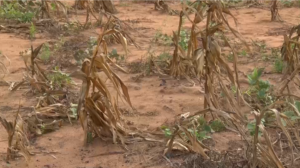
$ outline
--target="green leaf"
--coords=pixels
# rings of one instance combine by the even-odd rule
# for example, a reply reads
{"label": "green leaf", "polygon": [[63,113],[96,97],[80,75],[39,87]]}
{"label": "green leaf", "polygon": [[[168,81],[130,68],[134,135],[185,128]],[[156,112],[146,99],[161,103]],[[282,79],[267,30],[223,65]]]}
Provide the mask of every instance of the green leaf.
{"label": "green leaf", "polygon": [[296,109],[297,107],[298,112],[300,112],[300,102],[298,101],[296,101],[295,103]]}
{"label": "green leaf", "polygon": [[56,7],[55,3],[52,2],[51,5],[51,9],[54,10],[56,9]]}
{"label": "green leaf", "polygon": [[259,80],[259,88],[262,89],[266,89],[264,90],[268,91],[271,85],[270,85],[269,81],[267,81]]}
{"label": "green leaf", "polygon": [[212,132],[211,127],[207,125],[203,125],[205,126],[203,127],[206,132]]}

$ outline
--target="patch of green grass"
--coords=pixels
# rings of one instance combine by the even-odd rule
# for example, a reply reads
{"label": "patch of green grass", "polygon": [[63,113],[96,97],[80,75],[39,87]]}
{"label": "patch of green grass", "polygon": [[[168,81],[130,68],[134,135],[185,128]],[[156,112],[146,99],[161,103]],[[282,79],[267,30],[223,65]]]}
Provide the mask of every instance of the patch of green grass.
{"label": "patch of green grass", "polygon": [[172,55],[170,53],[165,52],[161,53],[161,54],[157,56],[157,59],[160,61],[167,61],[171,59],[172,57]]}
{"label": "patch of green grass", "polygon": [[32,22],[32,21],[35,16],[35,11],[32,9],[24,9],[18,2],[14,1],[8,3],[7,1],[3,1],[2,0],[3,4],[0,9],[0,18],[12,20],[14,20],[25,23],[26,22]]}

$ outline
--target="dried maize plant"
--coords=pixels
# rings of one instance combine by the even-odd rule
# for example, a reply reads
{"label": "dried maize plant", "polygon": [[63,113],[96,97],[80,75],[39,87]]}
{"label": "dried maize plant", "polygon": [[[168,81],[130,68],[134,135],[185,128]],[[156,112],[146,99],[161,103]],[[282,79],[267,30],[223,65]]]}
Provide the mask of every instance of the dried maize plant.
{"label": "dried maize plant", "polygon": [[[229,66],[225,60],[221,56],[221,49],[218,43],[217,38],[213,35],[217,32],[223,34],[223,38],[229,47],[235,52],[224,36],[223,31],[227,28],[241,41],[245,44],[246,42],[242,40],[241,35],[234,29],[230,26],[224,14],[228,14],[234,18],[230,11],[226,9],[220,1],[210,1],[205,3],[207,4],[207,21],[205,30],[191,33],[192,38],[189,44],[190,55],[188,57],[185,52],[180,52],[180,56],[178,50],[181,50],[176,41],[177,35],[174,33],[175,48],[171,68],[172,75],[186,75],[187,70],[195,73],[199,77],[205,79],[205,110],[201,110],[190,116],[183,116],[183,120],[180,120],[172,136],[167,145],[166,153],[170,152],[171,149],[180,149],[201,154],[205,159],[209,159],[208,155],[204,152],[210,150],[201,143],[192,132],[189,132],[185,130],[196,128],[199,123],[198,120],[199,117],[210,112],[213,118],[220,118],[227,125],[241,134],[244,139],[248,139],[244,125],[246,123],[246,119],[240,109],[242,101],[246,104],[241,94],[238,83],[237,66],[237,57],[234,53],[234,72]],[[224,93],[225,97],[226,106],[220,104],[220,98],[217,97],[217,87]],[[197,12],[194,21],[194,25],[202,21],[204,12]],[[201,35],[203,47],[197,48],[198,47],[196,35]],[[236,96],[228,89],[228,85],[237,87],[237,92]],[[185,62],[189,58],[190,68]],[[185,55],[182,59],[181,55]],[[181,12],[181,18],[183,13]],[[182,20],[180,19],[180,25]],[[213,22],[216,24],[211,24]]]}
{"label": "dried maize plant", "polygon": [[96,11],[99,11],[103,9],[106,12],[113,14],[117,13],[117,11],[111,0],[93,0],[93,6]]}
{"label": "dried maize plant", "polygon": [[55,0],[41,0],[41,2],[35,2],[38,3],[42,3],[37,5],[41,6],[37,13],[37,16],[43,18],[49,18],[53,19],[53,15],[54,15],[56,11],[56,14],[59,16],[61,12],[63,16],[68,22],[68,15],[67,8],[61,1]]}
{"label": "dried maize plant", "polygon": [[272,1],[272,4],[270,9],[271,11],[271,21],[281,21],[282,20],[279,14],[278,9],[278,2],[279,1],[276,0]]}
{"label": "dried maize plant", "polygon": [[299,40],[300,34],[300,25],[296,26],[294,26],[290,31],[288,35],[284,35],[284,41],[283,45],[281,49],[281,54],[283,59],[286,63],[288,65],[286,68],[285,73],[289,73],[289,74],[295,70],[299,63],[299,52],[300,44]]}
{"label": "dried maize plant", "polygon": [[0,121],[3,126],[6,130],[8,134],[8,139],[7,156],[6,158],[7,162],[12,159],[14,159],[17,155],[18,154],[22,155],[26,160],[28,162],[29,162],[31,153],[30,153],[28,149],[29,147],[29,142],[27,132],[29,130],[25,129],[27,128],[26,124],[22,118],[19,114],[19,110],[18,109],[14,122],[10,122],[5,119],[0,117]]}
{"label": "dried maize plant", "polygon": [[162,13],[167,13],[171,15],[177,15],[180,13],[177,11],[172,9],[162,0],[156,0],[154,3],[154,9],[157,10],[164,12]]}
{"label": "dried maize plant", "polygon": [[283,59],[285,64],[284,75],[282,79],[282,81],[279,88],[279,94],[283,94],[284,90],[287,89],[288,93],[288,94],[292,95],[292,94],[289,87],[293,84],[297,86],[297,89],[300,84],[300,80],[298,74],[299,70],[300,72],[299,56],[300,40],[299,42],[300,32],[300,25],[293,27],[290,31],[289,35],[284,35],[284,41],[283,45],[281,49],[281,53],[282,59]]}
{"label": "dried maize plant", "polygon": [[[116,29],[111,29],[99,34],[97,46],[94,51],[92,60],[85,60],[80,71],[74,72],[71,76],[82,80],[82,86],[80,91],[80,95],[78,103],[77,112],[85,135],[84,142],[86,144],[88,139],[88,135],[95,135],[101,138],[107,137],[112,139],[114,143],[120,142],[125,146],[124,137],[127,132],[123,125],[121,113],[118,108],[118,99],[119,97],[131,107],[131,103],[127,88],[118,75],[113,72],[108,64],[107,47],[104,37],[116,33],[120,33]],[[112,82],[113,88],[116,92],[116,96],[113,95],[111,90],[107,86],[106,81]],[[104,53],[98,54],[100,45],[102,48]],[[126,51],[127,48],[127,43],[121,43]],[[121,40],[125,39],[123,36]]]}
{"label": "dried maize plant", "polygon": [[37,48],[33,50],[33,47],[30,48],[32,49],[24,52],[26,53],[22,53],[21,57],[23,58],[27,71],[24,75],[23,80],[17,84],[13,83],[12,84],[10,87],[11,90],[14,91],[18,89],[21,86],[25,84],[27,84],[31,86],[32,87],[32,91],[38,91],[41,93],[43,93],[49,91],[51,88],[51,86],[47,84],[48,79],[44,72],[44,70],[37,64],[36,60],[37,56],[43,45],[44,44],[42,44],[37,47]]}
{"label": "dried maize plant", "polygon": [[[106,36],[105,37],[105,42],[108,44],[121,44],[126,47],[128,42],[128,45],[133,45],[137,48],[139,49],[140,47],[134,40],[131,36],[129,31],[127,31],[133,29],[128,25],[121,21],[116,17],[112,15],[110,15],[109,17],[108,15],[108,20],[104,27],[103,31],[111,30],[115,30],[116,32],[110,35]],[[127,56],[127,49],[124,48],[124,49]]]}
{"label": "dried maize plant", "polygon": [[199,75],[193,71],[193,64],[197,64],[199,63],[195,60],[200,60],[204,58],[205,57],[200,57],[200,53],[202,51],[199,51],[198,55],[199,57],[193,57],[193,52],[197,49],[199,45],[197,39],[197,35],[196,30],[197,24],[201,22],[203,20],[207,13],[207,6],[203,5],[201,0],[198,4],[197,10],[187,7],[195,12],[195,16],[194,21],[190,21],[192,22],[192,26],[190,34],[190,38],[188,44],[188,48],[187,52],[179,45],[179,41],[181,28],[182,24],[182,18],[184,15],[188,18],[188,14],[185,10],[180,12],[180,17],[178,31],[177,33],[173,32],[173,41],[175,45],[175,48],[173,53],[173,57],[171,61],[170,68],[170,75],[174,76],[175,77],[179,77],[183,76],[187,78],[190,76],[197,75],[199,78]]}
{"label": "dried maize plant", "polygon": [[[109,0],[92,0],[94,1],[88,0],[79,0],[81,1],[76,1],[74,7],[76,10],[77,12],[77,9],[86,9],[86,18],[85,27],[86,27],[90,19],[90,15],[92,15],[101,25],[102,23],[102,17],[104,16],[111,15],[117,13],[117,11],[115,7],[111,1]],[[100,17],[97,17],[98,16]]]}
{"label": "dried maize plant", "polygon": [[12,83],[10,87],[10,91],[15,91],[21,87],[25,86],[29,86],[31,91],[34,93],[39,93],[38,101],[37,105],[33,108],[33,112],[29,114],[28,119],[26,117],[26,122],[28,122],[28,127],[31,133],[37,135],[54,130],[58,128],[62,125],[62,119],[68,119],[71,124],[71,119],[77,118],[71,111],[69,106],[71,103],[68,98],[68,92],[66,87],[71,85],[67,83],[63,87],[63,83],[59,88],[54,84],[52,79],[49,79],[50,75],[57,75],[56,71],[52,72],[43,70],[38,63],[36,58],[43,45],[44,44],[40,44],[36,49],[31,48],[31,52],[30,50],[22,54],[23,59],[27,70],[24,74],[23,80],[17,83]]}
{"label": "dried maize plant", "polygon": [[10,60],[7,56],[0,52],[0,60],[1,58],[0,63],[0,74],[4,74],[0,76],[0,81],[4,80],[5,75],[9,73],[9,70],[7,69],[7,65],[6,67],[4,60],[3,62],[4,59],[2,59],[3,57],[9,62],[9,66],[11,64]]}
{"label": "dried maize plant", "polygon": [[[279,112],[276,108],[272,108],[277,104],[275,103],[271,105],[271,106],[254,111],[255,119],[256,119],[255,126],[255,130],[254,137],[250,145],[251,150],[248,149],[248,153],[249,164],[253,167],[276,167],[281,168],[293,166],[294,162],[297,160],[295,156],[299,157],[299,149],[300,145],[299,130],[299,124],[283,113]],[[278,134],[280,135],[275,142],[271,142],[271,139],[266,127],[265,126],[262,121],[267,115],[274,117],[273,123],[281,132]],[[294,110],[290,112],[295,114],[295,116],[300,117],[299,109],[292,105]],[[282,155],[282,148],[283,144],[291,151],[284,155]],[[282,141],[281,137],[285,137],[287,139],[284,141]],[[259,134],[262,134],[262,138],[259,138]],[[288,164],[284,165],[283,160]]]}

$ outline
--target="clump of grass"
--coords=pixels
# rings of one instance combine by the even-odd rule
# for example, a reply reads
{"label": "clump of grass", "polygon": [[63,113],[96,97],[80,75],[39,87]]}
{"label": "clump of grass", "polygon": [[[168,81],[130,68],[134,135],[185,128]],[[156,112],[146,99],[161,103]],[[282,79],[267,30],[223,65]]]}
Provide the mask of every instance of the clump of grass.
{"label": "clump of grass", "polygon": [[226,128],[224,124],[219,120],[215,120],[213,121],[212,121],[210,125],[211,129],[215,131],[216,132],[221,132],[226,130]]}
{"label": "clump of grass", "polygon": [[244,57],[248,55],[247,54],[246,50],[242,50],[240,53],[240,55]]}
{"label": "clump of grass", "polygon": [[276,73],[282,73],[282,72],[284,68],[284,63],[282,59],[281,58],[277,58],[274,63],[274,69]]}
{"label": "clump of grass", "polygon": [[29,9],[29,8],[24,9],[17,1],[8,2],[6,1],[2,1],[3,5],[1,5],[0,12],[0,18],[6,19],[19,21],[20,22],[27,23],[32,22],[32,21],[35,16],[35,12],[36,12],[33,8]]}
{"label": "clump of grass", "polygon": [[44,43],[44,44],[39,54],[39,57],[43,62],[45,64],[49,62],[51,55],[51,51],[48,43]]}

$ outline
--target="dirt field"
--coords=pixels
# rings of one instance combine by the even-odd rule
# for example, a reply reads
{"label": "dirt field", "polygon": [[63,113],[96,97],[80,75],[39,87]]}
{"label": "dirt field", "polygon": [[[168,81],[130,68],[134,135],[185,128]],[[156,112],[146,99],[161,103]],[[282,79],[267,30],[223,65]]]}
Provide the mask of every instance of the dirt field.
{"label": "dirt field", "polygon": [[[128,146],[128,151],[124,150],[120,144],[113,144],[110,140],[106,141],[97,138],[85,148],[83,141],[83,131],[79,122],[74,122],[72,126],[66,121],[59,130],[39,136],[32,140],[32,150],[35,154],[27,165],[25,159],[21,157],[8,163],[5,161],[7,146],[7,134],[4,128],[0,125],[0,167],[7,168],[27,167],[34,168],[126,168],[152,167],[154,168],[179,167],[188,155],[178,154],[171,157],[169,161],[162,156],[166,143],[162,142],[136,141]],[[123,108],[125,119],[131,122],[132,127],[163,137],[164,133],[159,129],[163,125],[173,125],[175,117],[186,112],[193,112],[203,108],[204,95],[201,91],[205,89],[197,83],[194,87],[185,79],[178,80],[171,77],[165,78],[155,74],[138,78],[139,73],[124,73],[115,68],[113,69],[119,75],[128,88],[132,104],[135,110],[131,111]],[[130,63],[147,59],[147,53],[152,40],[158,32],[172,36],[172,31],[177,31],[178,27],[179,17],[166,14],[154,10],[154,5],[150,3],[116,2],[116,7],[119,12],[116,16],[134,28],[132,35],[136,43],[140,45],[142,49],[137,49],[133,46],[129,46],[129,54],[123,66],[128,69]],[[270,53],[272,48],[280,49],[284,39],[283,34],[293,26],[300,23],[300,9],[295,7],[279,9],[283,22],[270,22],[271,14],[269,10],[252,7],[242,7],[237,9],[231,8],[230,10],[238,20],[238,29],[248,43],[255,41],[263,41],[266,45],[266,53]],[[58,42],[59,37],[45,33],[36,33],[36,39],[32,42],[23,33],[0,33],[0,51],[10,59],[11,65],[5,61],[10,73],[4,79],[9,82],[17,82],[22,79],[25,68],[23,60],[19,53],[31,47],[31,43],[35,47],[44,42],[51,44]],[[11,92],[5,84],[0,85],[0,116],[12,121],[21,101],[20,115],[24,115],[32,111],[32,106],[36,105],[38,96],[27,92],[26,88]],[[247,74],[251,73],[255,67],[265,68],[264,79],[268,79],[272,83],[277,83],[281,74],[274,73],[274,60],[263,59],[268,55],[257,53],[252,54],[248,53],[247,56],[240,56],[238,66],[241,76],[241,81],[247,80]],[[241,137],[232,131],[226,131],[211,134],[212,139],[206,140],[218,152],[240,149],[244,150]],[[94,27],[64,37],[66,52],[61,55],[52,55],[53,58],[62,56],[68,52],[68,42],[71,47],[85,41],[92,36],[96,37],[101,32],[100,28]],[[157,55],[163,52],[173,53],[174,47],[161,45],[156,43],[152,45],[151,51]],[[71,64],[60,68],[63,72],[70,73],[79,68],[71,56],[67,59],[72,59]],[[115,49],[122,54],[122,45],[110,44],[108,51]],[[78,20],[85,22],[85,10],[79,11]],[[74,79],[78,85],[72,91],[78,95],[80,87],[80,81]],[[179,2],[175,2],[168,5],[175,9],[179,9]],[[190,29],[191,23],[186,18],[183,27]],[[47,68],[51,67],[51,63],[42,67]],[[247,83],[242,83],[242,87],[247,87]],[[189,15],[192,19],[194,14]],[[231,24],[234,20],[229,20]]]}

